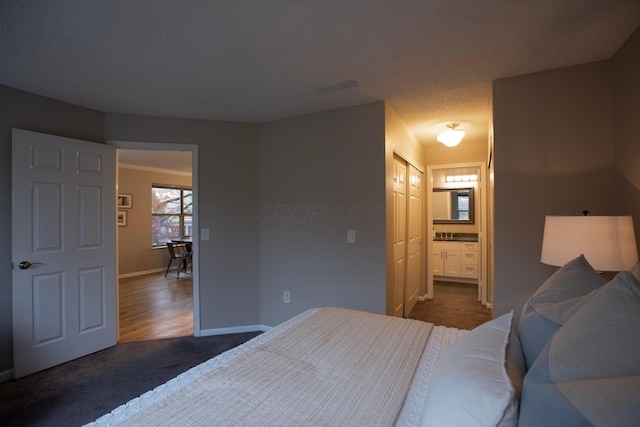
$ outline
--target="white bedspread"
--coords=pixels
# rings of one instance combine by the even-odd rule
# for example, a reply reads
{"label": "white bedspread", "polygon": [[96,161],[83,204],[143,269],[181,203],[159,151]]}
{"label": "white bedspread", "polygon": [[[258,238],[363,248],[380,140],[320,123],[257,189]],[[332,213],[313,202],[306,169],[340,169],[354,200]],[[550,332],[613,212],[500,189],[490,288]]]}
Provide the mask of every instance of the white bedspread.
{"label": "white bedspread", "polygon": [[368,425],[393,425],[403,404],[432,327],[429,323],[336,308],[325,308],[309,311],[239,347],[204,363],[151,392],[133,400],[96,421],[95,425],[225,425]]}

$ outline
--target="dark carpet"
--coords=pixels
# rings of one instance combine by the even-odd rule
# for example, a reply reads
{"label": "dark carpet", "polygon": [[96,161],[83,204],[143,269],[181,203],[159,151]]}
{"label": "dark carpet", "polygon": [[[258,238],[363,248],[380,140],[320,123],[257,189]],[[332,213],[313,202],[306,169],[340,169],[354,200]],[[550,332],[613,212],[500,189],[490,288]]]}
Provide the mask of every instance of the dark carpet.
{"label": "dark carpet", "polygon": [[470,330],[492,319],[492,310],[482,305],[477,299],[477,285],[464,284],[460,283],[436,281],[434,285],[434,299],[417,302],[408,317],[412,319],[420,320],[444,326]]}
{"label": "dark carpet", "polygon": [[243,333],[203,337],[186,337],[125,343],[32,375],[0,385],[0,426],[79,426],[92,421],[126,402],[163,383],[194,366],[205,361],[258,335],[260,332]]}

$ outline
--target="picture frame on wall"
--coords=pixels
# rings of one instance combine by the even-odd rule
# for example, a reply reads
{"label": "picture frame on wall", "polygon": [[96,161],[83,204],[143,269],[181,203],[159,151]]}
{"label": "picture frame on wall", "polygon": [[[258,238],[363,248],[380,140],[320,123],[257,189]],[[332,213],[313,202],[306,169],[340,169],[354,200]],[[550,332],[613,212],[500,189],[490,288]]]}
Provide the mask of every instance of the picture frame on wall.
{"label": "picture frame on wall", "polygon": [[118,194],[117,205],[118,208],[131,208],[132,206],[132,195],[130,194]]}
{"label": "picture frame on wall", "polygon": [[117,214],[117,225],[120,226],[126,226],[127,224],[127,211],[118,211]]}

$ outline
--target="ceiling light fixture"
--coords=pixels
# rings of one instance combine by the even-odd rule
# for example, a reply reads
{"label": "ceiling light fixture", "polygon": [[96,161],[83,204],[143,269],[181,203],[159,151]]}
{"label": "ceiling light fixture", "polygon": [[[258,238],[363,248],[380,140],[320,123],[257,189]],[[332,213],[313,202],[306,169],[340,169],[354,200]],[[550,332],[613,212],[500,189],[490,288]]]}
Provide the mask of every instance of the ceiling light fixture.
{"label": "ceiling light fixture", "polygon": [[468,175],[447,175],[444,180],[448,183],[457,182],[473,182],[478,181],[478,175],[476,174],[472,174]]}
{"label": "ceiling light fixture", "polygon": [[459,130],[454,129],[460,125],[457,123],[453,123],[446,126],[450,129],[440,133],[437,137],[437,140],[443,144],[448,147],[454,147],[458,145],[461,141],[466,132]]}

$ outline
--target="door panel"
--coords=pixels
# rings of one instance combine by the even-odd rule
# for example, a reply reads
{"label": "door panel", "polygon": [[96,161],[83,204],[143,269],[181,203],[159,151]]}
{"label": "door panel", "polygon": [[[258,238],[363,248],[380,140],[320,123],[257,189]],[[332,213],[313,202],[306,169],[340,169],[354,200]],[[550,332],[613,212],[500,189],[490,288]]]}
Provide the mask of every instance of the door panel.
{"label": "door panel", "polygon": [[106,317],[105,312],[108,299],[106,293],[106,288],[104,278],[104,268],[90,268],[79,271],[79,289],[80,293],[79,297],[80,319],[80,332],[83,333],[106,326]]}
{"label": "door panel", "polygon": [[406,174],[406,164],[397,159],[394,159],[393,174],[393,203],[394,209],[393,213],[394,231],[393,239],[394,259],[394,263],[393,306],[394,310],[393,315],[401,318],[404,314],[406,258],[406,211],[407,207]]}
{"label": "door panel", "polygon": [[[15,129],[13,133],[12,171],[13,282],[14,374],[16,378],[65,362],[116,344],[115,180],[115,148],[111,146]],[[17,267],[23,260],[33,264],[24,269]]]}
{"label": "door panel", "polygon": [[64,306],[65,294],[63,284],[63,275],[58,272],[55,273],[33,276],[33,335],[34,333],[33,342],[34,346],[39,346],[64,339]]}
{"label": "door panel", "polygon": [[102,203],[103,197],[102,192],[102,188],[94,186],[79,186],[78,191],[78,247],[84,249],[101,247],[103,242],[102,229]]}
{"label": "door panel", "polygon": [[423,203],[422,194],[423,190],[422,177],[422,173],[416,168],[409,164],[409,181],[408,213],[407,270],[404,317],[408,316],[418,300],[422,269],[421,270],[422,260],[422,210]]}
{"label": "door panel", "polygon": [[32,241],[33,253],[62,250],[62,185],[54,183],[33,182],[32,186],[31,209],[33,217],[33,222],[29,224],[30,228],[29,232],[32,237]]}

